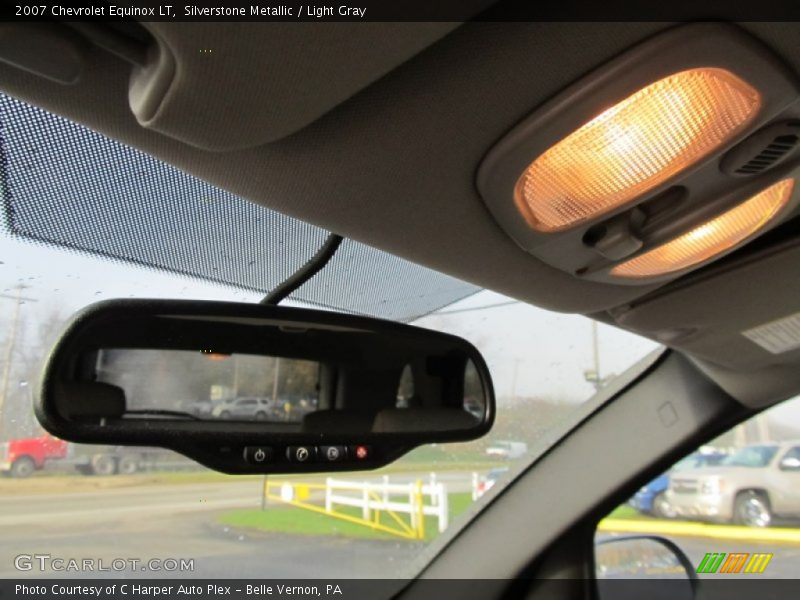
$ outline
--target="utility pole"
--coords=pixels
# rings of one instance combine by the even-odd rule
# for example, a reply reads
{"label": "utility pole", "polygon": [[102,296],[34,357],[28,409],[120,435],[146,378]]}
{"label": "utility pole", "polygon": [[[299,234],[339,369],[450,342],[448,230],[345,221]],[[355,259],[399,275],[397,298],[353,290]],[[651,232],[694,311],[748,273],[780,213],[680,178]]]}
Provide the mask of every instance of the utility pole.
{"label": "utility pole", "polygon": [[13,353],[17,335],[20,307],[23,301],[30,302],[36,302],[35,299],[23,297],[22,293],[24,289],[31,287],[21,283],[16,286],[17,294],[14,296],[0,294],[0,298],[11,299],[15,301],[10,330],[8,336],[6,344],[5,356],[2,373],[2,380],[0,383],[0,431],[2,431],[2,427],[4,416],[4,407],[8,392],[8,388],[13,357]]}
{"label": "utility pole", "polygon": [[745,446],[748,442],[748,438],[746,428],[747,422],[737,425],[734,429],[734,443],[737,448]]}
{"label": "utility pole", "polygon": [[520,360],[515,360],[514,365],[512,381],[512,401],[514,405],[516,405],[517,399],[517,387],[518,375]]}
{"label": "utility pole", "polygon": [[584,371],[584,377],[586,381],[590,383],[598,390],[603,386],[603,379],[600,370],[599,339],[597,322],[593,320],[591,322],[592,348],[593,362],[593,369]]}
{"label": "utility pole", "polygon": [[762,412],[761,414],[757,415],[754,420],[757,428],[758,434],[758,441],[763,443],[772,441],[771,436],[768,420],[768,416]]}
{"label": "utility pole", "polygon": [[591,324],[592,334],[592,344],[594,368],[596,375],[598,389],[602,383],[602,378],[600,368],[599,341],[597,321],[592,320]]}

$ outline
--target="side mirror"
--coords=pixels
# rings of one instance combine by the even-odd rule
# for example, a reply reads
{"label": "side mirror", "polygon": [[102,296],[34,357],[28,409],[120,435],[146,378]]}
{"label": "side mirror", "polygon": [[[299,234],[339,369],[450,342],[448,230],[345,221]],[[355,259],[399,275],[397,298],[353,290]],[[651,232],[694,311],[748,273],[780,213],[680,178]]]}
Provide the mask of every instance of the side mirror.
{"label": "side mirror", "polygon": [[649,598],[647,600],[691,600],[696,596],[698,579],[691,561],[677,545],[665,538],[644,535],[612,537],[595,542],[595,567],[599,600],[616,600]]}
{"label": "side mirror", "polygon": [[485,434],[494,422],[495,404],[491,380],[484,360],[474,346],[457,337],[402,324],[335,313],[267,305],[160,300],[114,300],[93,305],[76,316],[57,343],[46,366],[35,414],[44,428],[58,437],[72,442],[164,447],[181,453],[209,467],[229,473],[284,473],[367,469],[385,465],[416,446],[427,443],[472,440]]}
{"label": "side mirror", "polygon": [[800,458],[794,457],[785,457],[780,461],[779,466],[779,470],[790,471],[800,471]]}

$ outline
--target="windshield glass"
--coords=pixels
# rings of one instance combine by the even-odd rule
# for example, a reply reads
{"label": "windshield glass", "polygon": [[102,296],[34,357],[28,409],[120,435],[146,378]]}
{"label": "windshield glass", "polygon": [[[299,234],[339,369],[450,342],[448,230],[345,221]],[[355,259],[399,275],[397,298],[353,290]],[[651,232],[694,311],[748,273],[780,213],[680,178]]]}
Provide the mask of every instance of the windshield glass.
{"label": "windshield glass", "polygon": [[[594,394],[655,348],[655,343],[578,316],[548,312],[453,279],[355,243],[322,273],[323,279],[289,301],[409,321],[467,338],[485,355],[499,400],[496,424],[487,436],[473,442],[423,446],[379,471],[296,477],[228,476],[205,469],[183,457],[160,449],[73,444],[50,437],[38,426],[31,410],[42,362],[72,312],[105,298],[150,297],[258,302],[269,287],[292,272],[289,264],[256,278],[247,272],[247,258],[262,241],[258,236],[239,236],[249,219],[267,222],[266,232],[292,246],[296,262],[303,263],[319,245],[316,230],[297,221],[287,234],[283,216],[248,204],[245,220],[230,222],[207,208],[200,214],[222,225],[214,235],[229,235],[220,245],[237,265],[214,281],[212,263],[195,264],[191,248],[200,238],[176,245],[170,222],[154,223],[93,195],[86,207],[103,206],[102,219],[74,219],[72,230],[60,229],[63,240],[33,241],[48,225],[35,222],[50,209],[81,201],[80,179],[63,173],[57,177],[38,176],[27,200],[29,221],[8,222],[0,240],[0,291],[4,362],[0,411],[0,469],[9,476],[0,479],[0,576],[259,578],[394,578],[414,573],[423,548],[436,548],[468,521],[564,428],[578,419]],[[298,364],[281,370],[274,361],[255,366],[247,356],[236,362],[222,357],[213,367],[227,383],[205,395],[188,386],[168,392],[176,399],[170,409],[203,418],[290,419],[314,407],[315,364]],[[136,392],[139,410],[150,409],[159,368],[186,368],[185,356],[157,357],[114,348],[104,360],[105,377]],[[87,172],[105,147],[107,162],[117,156],[83,130],[70,137],[47,121],[41,126],[28,162],[41,154],[71,161]],[[152,197],[131,192],[130,203],[158,200],[157,171],[145,162],[136,181],[147,180]],[[143,373],[139,379],[121,382],[114,378],[117,361],[135,362]],[[115,257],[95,247],[123,230],[128,243]],[[120,180],[112,169],[94,170],[98,187]],[[5,120],[20,103],[5,99]],[[19,124],[16,133],[22,152],[26,140]],[[178,248],[162,256],[148,248]],[[65,243],[82,232],[81,244]],[[35,110],[30,118],[47,119]]]}
{"label": "windshield glass", "polygon": [[777,446],[771,445],[760,445],[756,446],[751,446],[743,448],[723,460],[722,464],[728,466],[753,467],[765,467],[771,462],[777,451]]}
{"label": "windshield glass", "polygon": [[676,471],[680,471],[695,468],[703,465],[702,459],[697,455],[692,455],[683,459],[678,462],[673,466],[672,470]]}

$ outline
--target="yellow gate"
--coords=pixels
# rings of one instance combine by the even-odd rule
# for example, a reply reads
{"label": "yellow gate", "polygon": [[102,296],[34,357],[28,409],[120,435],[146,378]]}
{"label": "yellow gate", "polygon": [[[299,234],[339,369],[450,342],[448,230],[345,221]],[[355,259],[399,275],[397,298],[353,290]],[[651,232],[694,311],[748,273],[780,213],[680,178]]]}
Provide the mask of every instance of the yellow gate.
{"label": "yellow gate", "polygon": [[[389,502],[367,484],[363,484],[363,513],[367,514],[368,518],[354,516],[336,510],[330,506],[321,506],[313,502],[315,496],[325,501],[326,495],[330,493],[330,481],[324,483],[303,483],[287,481],[275,481],[265,478],[263,494],[267,500],[281,503],[366,527],[405,539],[420,540],[425,539],[425,517],[423,487],[422,481],[418,480],[411,485],[408,510],[402,511],[410,516],[407,523],[398,512],[389,508],[393,503]],[[385,513],[392,524],[388,525],[381,520]]]}

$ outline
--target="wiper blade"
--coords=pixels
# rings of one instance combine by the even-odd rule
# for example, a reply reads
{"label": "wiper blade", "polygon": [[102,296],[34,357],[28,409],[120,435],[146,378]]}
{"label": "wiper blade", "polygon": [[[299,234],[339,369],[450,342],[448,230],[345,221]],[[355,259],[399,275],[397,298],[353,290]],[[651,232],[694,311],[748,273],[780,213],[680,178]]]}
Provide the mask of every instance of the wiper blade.
{"label": "wiper blade", "polygon": [[124,415],[156,416],[160,416],[196,420],[202,420],[196,415],[186,412],[176,410],[160,409],[137,409],[135,410],[127,410]]}

